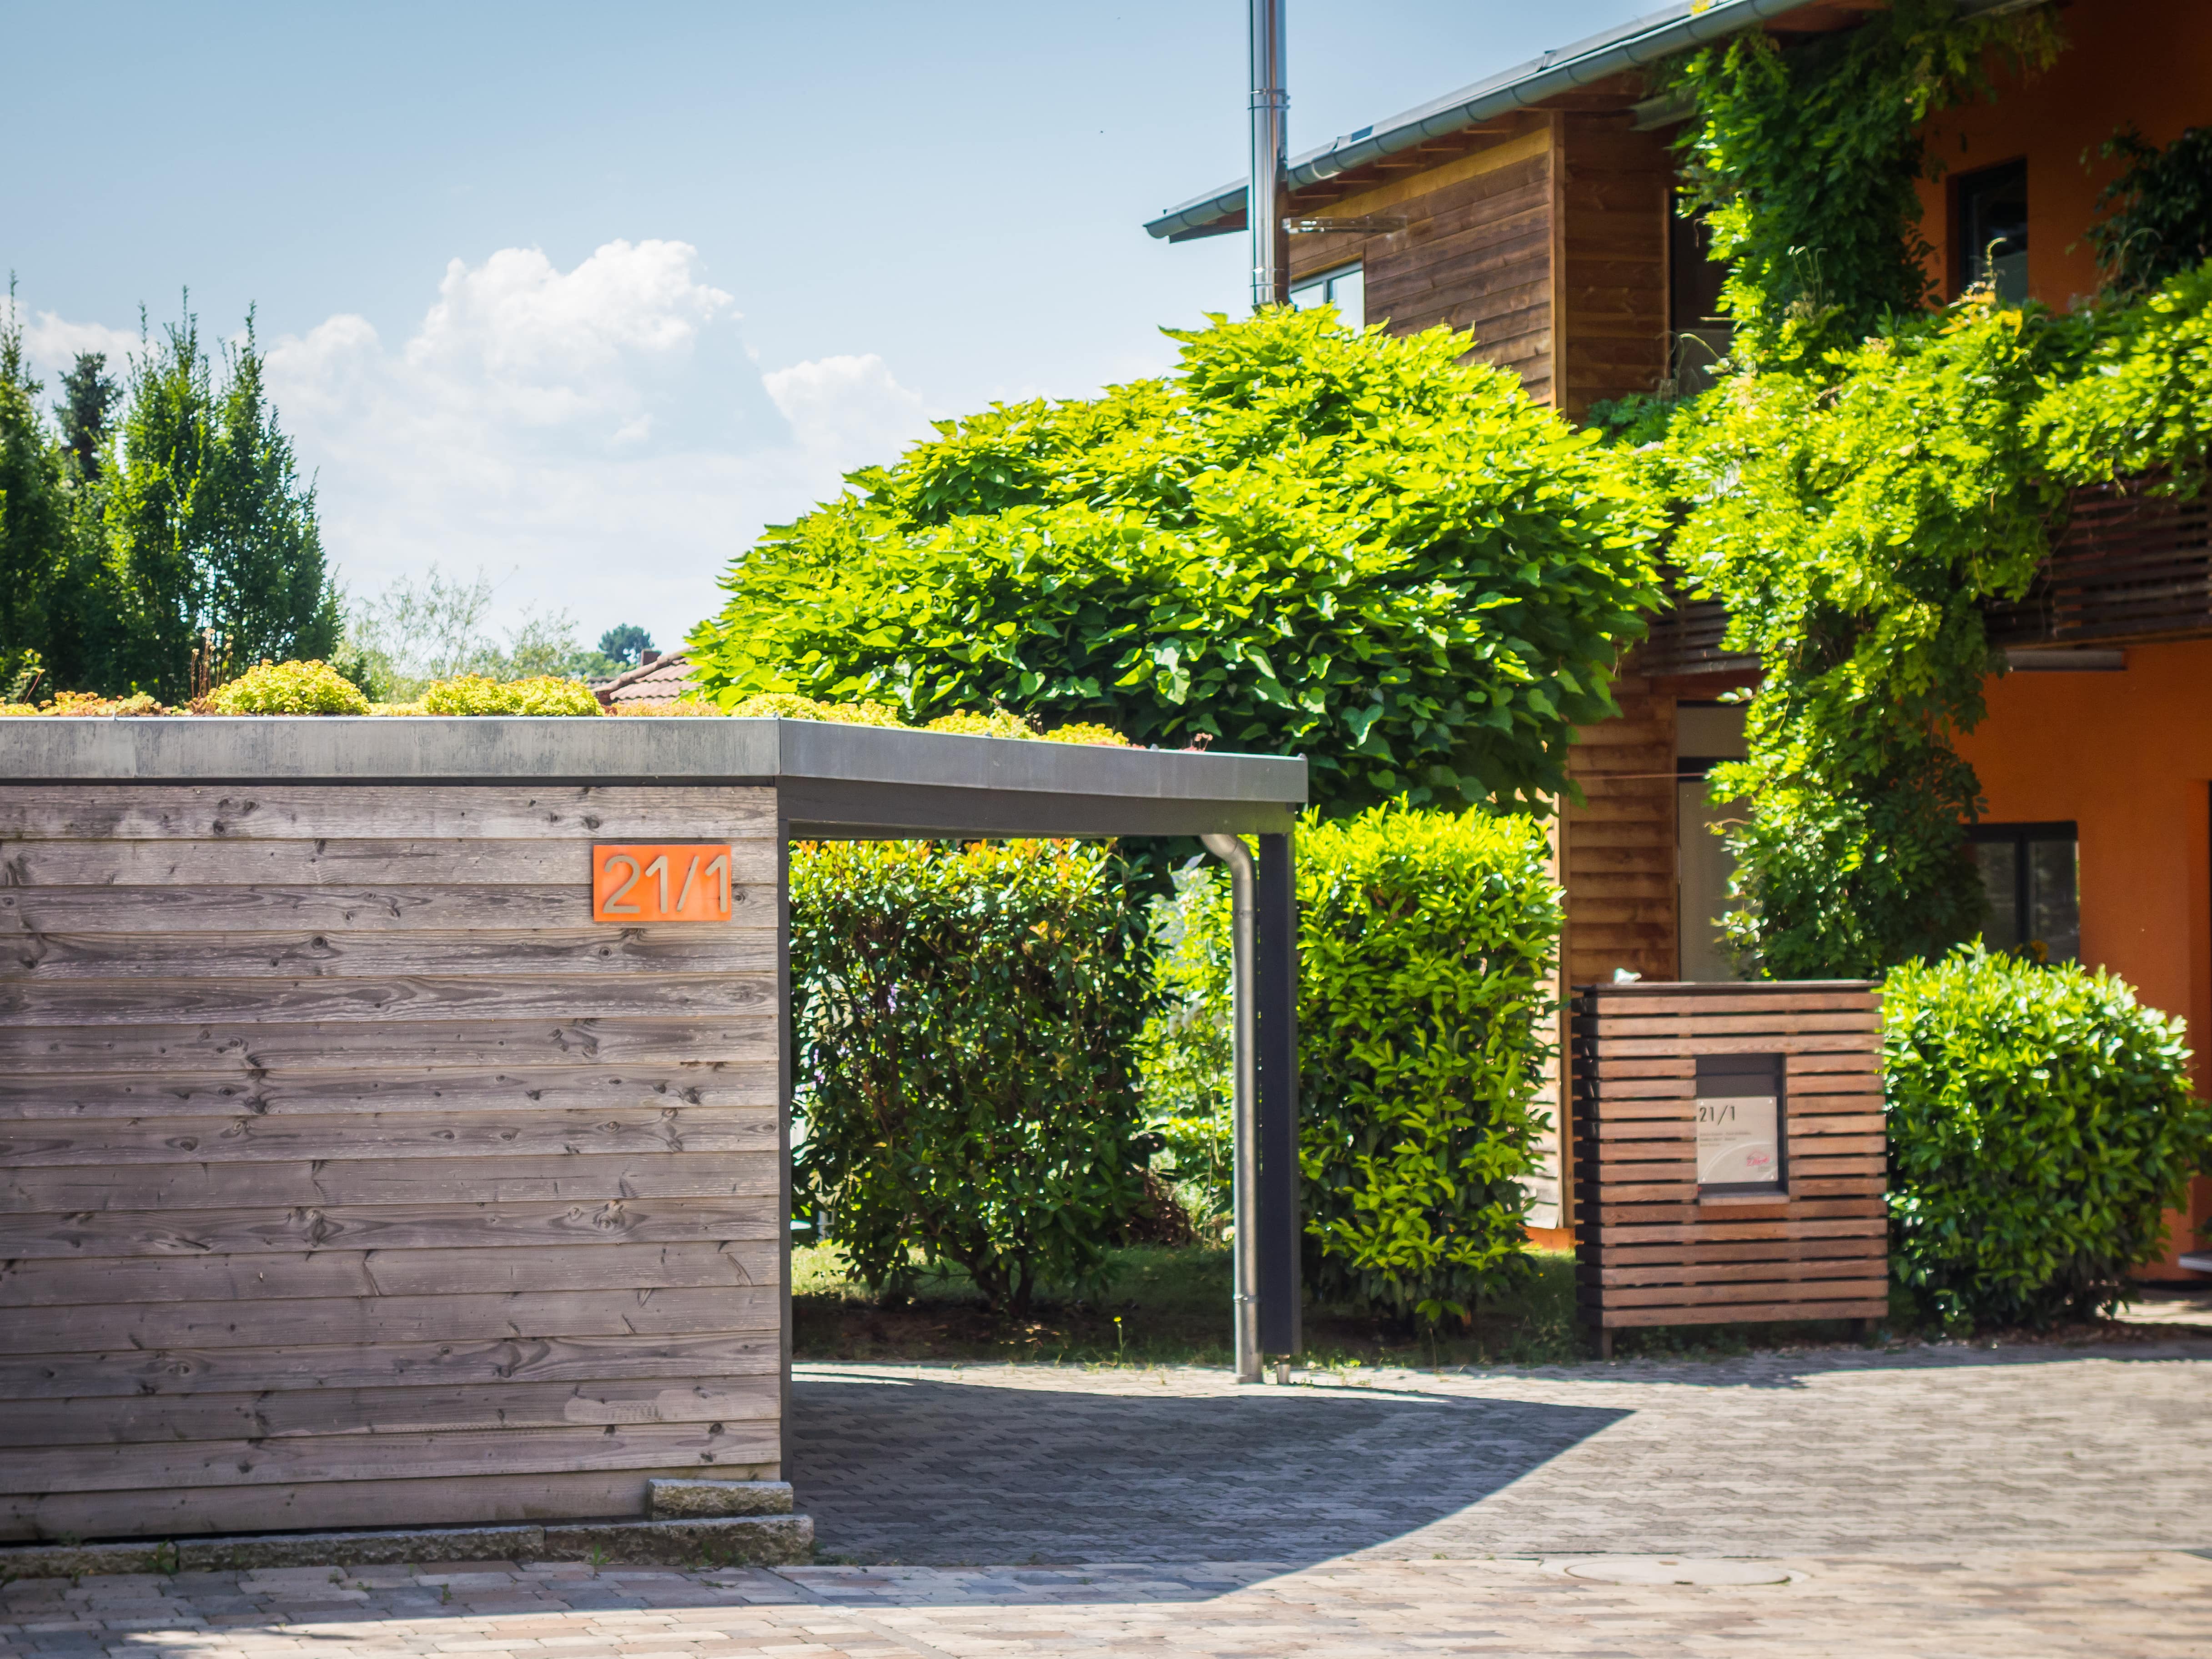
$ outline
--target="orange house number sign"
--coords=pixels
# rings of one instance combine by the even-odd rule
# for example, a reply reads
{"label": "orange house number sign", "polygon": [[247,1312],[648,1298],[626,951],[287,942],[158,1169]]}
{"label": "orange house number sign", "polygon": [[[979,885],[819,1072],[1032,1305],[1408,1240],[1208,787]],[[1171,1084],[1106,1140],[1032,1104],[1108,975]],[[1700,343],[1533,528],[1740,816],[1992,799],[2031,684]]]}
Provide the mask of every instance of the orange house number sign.
{"label": "orange house number sign", "polygon": [[643,845],[595,845],[592,849],[592,919],[597,923],[710,922],[729,921],[732,912],[731,847],[726,844],[647,844]]}

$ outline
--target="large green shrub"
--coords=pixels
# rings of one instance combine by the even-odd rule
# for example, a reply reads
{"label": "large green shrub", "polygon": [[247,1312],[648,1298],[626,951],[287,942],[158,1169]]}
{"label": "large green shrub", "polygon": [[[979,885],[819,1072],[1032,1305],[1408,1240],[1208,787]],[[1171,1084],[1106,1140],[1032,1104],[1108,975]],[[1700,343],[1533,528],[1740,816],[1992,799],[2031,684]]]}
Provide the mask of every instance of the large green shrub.
{"label": "large green shrub", "polygon": [[790,866],[794,1110],[805,1127],[794,1174],[804,1196],[830,1214],[832,1231],[855,1271],[872,1287],[909,1285],[922,1265],[962,1265],[996,1310],[1023,1316],[1041,1283],[1096,1285],[1106,1263],[1106,1247],[1146,1206],[1142,1124],[1126,1059],[1144,1001],[1124,884],[1109,849],[1078,844],[884,842],[801,845]]}
{"label": "large green shrub", "polygon": [[2037,1323],[2114,1304],[2129,1268],[2156,1258],[2161,1247],[2161,1212],[2182,1201],[2191,1174],[2212,1158],[2212,1112],[2191,1091],[2182,1023],[2138,1006],[2124,982],[2071,965],[2044,967],[1972,946],[1935,963],[1900,966],[1885,981],[1885,1059],[1890,1142],[1893,1272],[1931,1311],[1948,1322]]}
{"label": "large green shrub", "polygon": [[895,465],[854,473],[848,494],[767,535],[732,567],[725,611],[690,638],[700,682],[726,706],[763,691],[895,702],[916,726],[950,712],[1006,708],[1048,727],[1097,721],[1140,744],[1181,748],[1200,740],[1309,757],[1316,802],[1340,809],[1404,794],[1455,805],[1559,792],[1570,727],[1614,713],[1607,686],[1620,643],[1641,635],[1649,565],[1584,437],[1529,398],[1512,374],[1462,361],[1468,338],[1440,329],[1407,338],[1345,330],[1330,313],[1282,310],[1185,334],[1176,374],[1115,388],[1097,399],[996,407],[910,449]]}
{"label": "large green shrub", "polygon": [[[1300,1107],[1306,1282],[1316,1296],[1434,1319],[1472,1308],[1479,1289],[1514,1273],[1525,1254],[1526,1181],[1546,1119],[1536,1100],[1549,1046],[1552,970],[1562,917],[1541,825],[1530,818],[1472,811],[1458,816],[1382,806],[1347,821],[1309,823],[1298,833]],[[1228,969],[1227,876],[1208,868],[1184,875],[1159,956],[1164,1004],[1140,1046],[1151,1120],[1167,1140],[1175,1177],[1227,1205]]]}

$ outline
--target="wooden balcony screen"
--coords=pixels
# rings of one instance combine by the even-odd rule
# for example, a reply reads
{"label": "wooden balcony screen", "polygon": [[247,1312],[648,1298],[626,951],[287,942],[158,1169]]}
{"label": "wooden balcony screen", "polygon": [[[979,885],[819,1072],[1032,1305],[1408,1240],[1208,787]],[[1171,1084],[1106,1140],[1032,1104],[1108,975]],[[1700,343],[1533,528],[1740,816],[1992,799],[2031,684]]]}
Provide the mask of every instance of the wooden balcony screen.
{"label": "wooden balcony screen", "polygon": [[[2068,525],[2027,593],[2017,601],[1991,601],[1984,608],[1990,640],[1997,647],[2059,647],[2167,641],[2212,635],[2212,497],[2182,500],[2148,494],[2145,480],[2078,489],[2071,498]],[[1729,616],[1718,599],[1696,597],[1686,579],[1676,574],[1663,584],[1669,603],[1651,621],[1650,635],[1635,654],[1636,672],[1650,677],[1757,672],[1757,658],[1722,647]]]}

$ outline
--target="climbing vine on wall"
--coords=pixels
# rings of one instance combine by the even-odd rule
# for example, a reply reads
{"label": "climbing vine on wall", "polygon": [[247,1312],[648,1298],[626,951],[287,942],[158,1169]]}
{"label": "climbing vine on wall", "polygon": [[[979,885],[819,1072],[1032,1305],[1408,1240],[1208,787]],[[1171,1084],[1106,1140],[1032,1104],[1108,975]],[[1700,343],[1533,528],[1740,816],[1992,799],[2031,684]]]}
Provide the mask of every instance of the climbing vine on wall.
{"label": "climbing vine on wall", "polygon": [[1674,526],[1670,556],[1729,609],[1732,647],[1759,653],[1765,672],[1748,713],[1749,760],[1716,771],[1715,796],[1750,803],[1729,835],[1738,870],[1728,937],[1745,959],[1772,976],[1866,975],[1939,951],[1977,931],[1983,904],[1960,826],[1979,810],[1978,781],[1953,745],[1982,715],[1985,678],[1999,668],[1981,623],[1984,600],[2021,594],[2047,551],[2072,484],[2119,477],[2190,490],[2202,479],[2212,422],[2212,264],[2184,271],[2139,298],[2115,293],[2069,315],[2004,305],[1982,289],[1942,310],[1927,309],[1914,181],[1923,167],[1916,125],[1931,110],[1979,90],[1993,52],[2032,70],[2057,48],[2041,12],[1966,20],[1936,0],[1908,0],[1854,31],[1785,51],[1759,36],[1694,53],[1671,72],[1698,109],[1685,143],[1698,207],[1714,216],[1717,243],[1737,262],[1723,299],[1738,325],[1733,373],[1666,417],[1621,423],[1623,465]]}

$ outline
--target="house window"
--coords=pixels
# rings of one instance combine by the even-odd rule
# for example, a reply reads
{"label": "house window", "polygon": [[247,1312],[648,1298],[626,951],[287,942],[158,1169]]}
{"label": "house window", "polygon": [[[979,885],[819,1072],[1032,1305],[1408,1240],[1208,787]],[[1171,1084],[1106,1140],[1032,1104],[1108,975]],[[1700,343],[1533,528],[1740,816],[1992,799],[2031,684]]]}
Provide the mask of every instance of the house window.
{"label": "house window", "polygon": [[2074,823],[1975,825],[1970,835],[1988,902],[1989,917],[1984,937],[1991,950],[2019,951],[2042,961],[2070,962],[2079,960],[2078,842]]}
{"label": "house window", "polygon": [[1747,757],[1744,705],[1684,702],[1676,707],[1676,767],[1679,979],[1692,981],[1729,981],[1744,977],[1724,943],[1720,921],[1730,907],[1729,889],[1735,863],[1717,829],[1746,816],[1744,802],[1717,804],[1709,799],[1708,774],[1713,767]]}
{"label": "house window", "polygon": [[1334,304],[1346,325],[1357,329],[1365,326],[1364,296],[1364,265],[1354,264],[1295,281],[1289,292],[1291,305],[1303,310],[1323,304]]}
{"label": "house window", "polygon": [[2024,302],[2028,296],[2027,169],[2023,160],[1962,176],[1955,185],[1956,262],[1955,285],[1960,291],[1992,278],[1998,298],[2008,305]]}
{"label": "house window", "polygon": [[1712,366],[1729,354],[1732,327],[1720,307],[1720,294],[1729,267],[1712,255],[1710,226],[1702,216],[1683,216],[1680,196],[1671,198],[1668,237],[1669,374],[1679,396],[1705,390],[1713,381]]}

